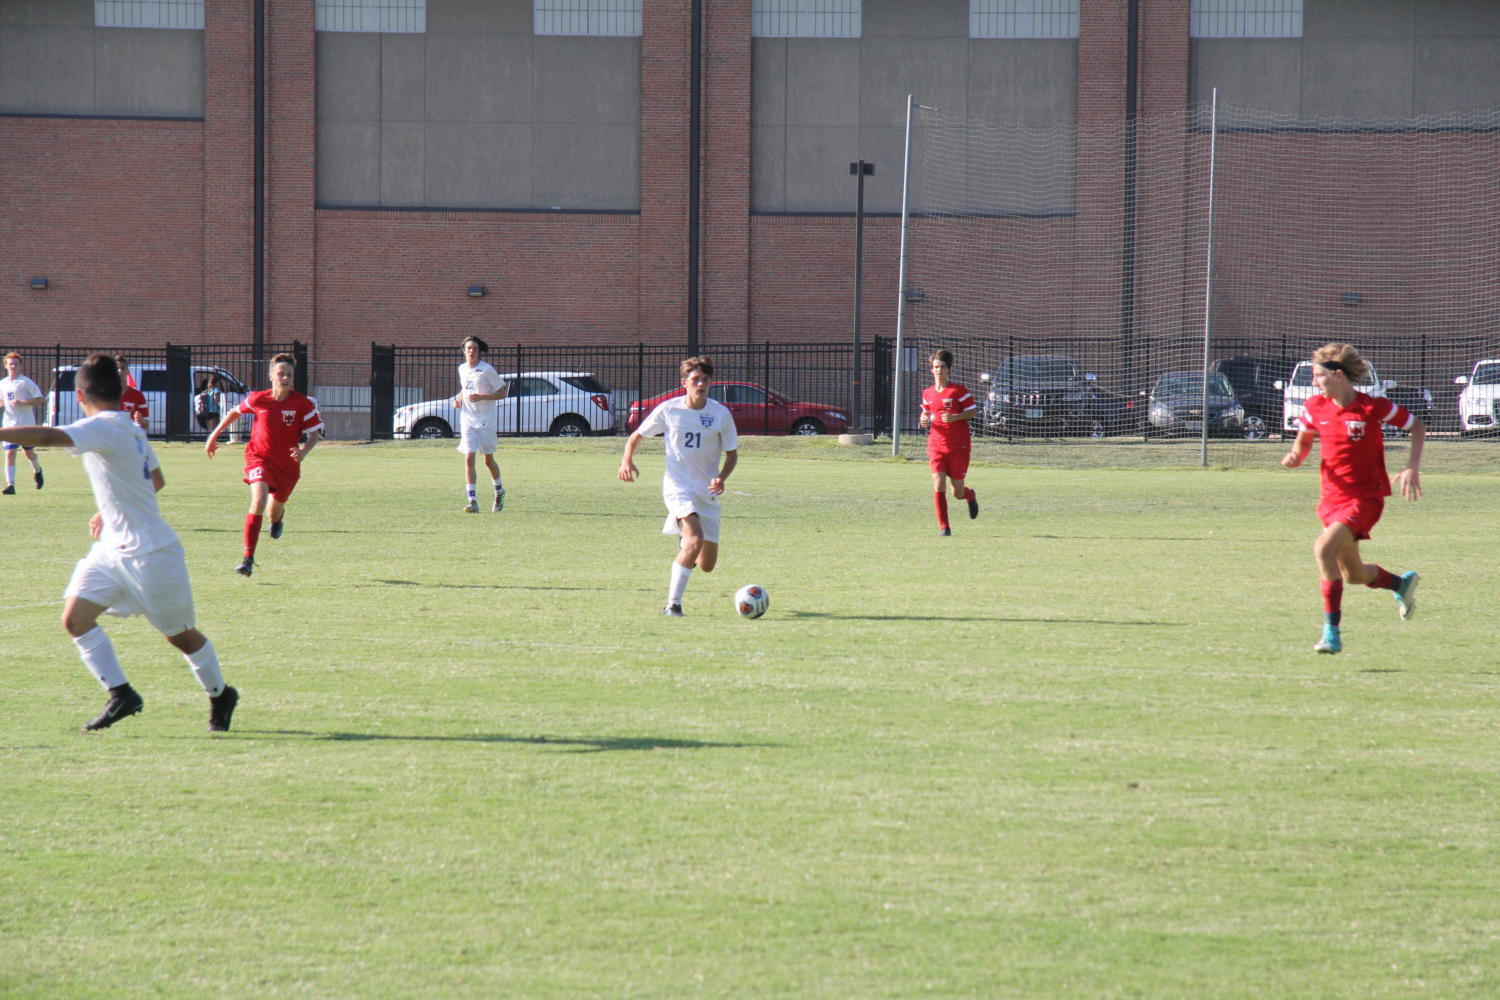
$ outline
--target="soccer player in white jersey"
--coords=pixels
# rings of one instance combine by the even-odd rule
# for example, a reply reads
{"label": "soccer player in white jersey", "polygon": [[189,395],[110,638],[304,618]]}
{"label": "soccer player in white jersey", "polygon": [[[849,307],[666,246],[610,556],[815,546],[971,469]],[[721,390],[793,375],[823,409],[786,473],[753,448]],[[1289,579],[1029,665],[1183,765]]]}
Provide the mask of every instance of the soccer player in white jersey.
{"label": "soccer player in white jersey", "polygon": [[464,455],[466,482],[466,501],[463,511],[469,513],[478,513],[476,494],[476,454],[482,454],[491,477],[494,491],[493,512],[503,511],[505,492],[501,479],[501,472],[494,456],[497,446],[498,402],[506,397],[507,389],[504,382],[492,366],[481,358],[487,350],[487,344],[475,335],[462,341],[464,362],[457,367],[461,388],[453,403],[460,413],[459,443],[456,449]]}
{"label": "soccer player in white jersey", "polygon": [[225,684],[214,646],[195,626],[195,612],[183,549],[177,535],[161,517],[155,493],[165,485],[158,460],[143,431],[122,410],[123,381],[113,358],[94,353],[76,373],[76,393],[85,418],[60,428],[38,426],[0,429],[0,439],[22,445],[66,448],[81,457],[99,508],[89,523],[94,545],[76,567],[66,590],[62,624],[73,639],[85,666],[109,692],[104,711],[84,726],[85,731],[102,730],[143,709],[143,699],[127,681],[111,641],[96,622],[105,611],[122,617],[141,613],[181,652],[210,700],[209,731],[228,731],[239,693]]}
{"label": "soccer player in white jersey", "polygon": [[665,615],[682,618],[682,599],[694,567],[710,573],[716,566],[720,534],[720,496],[737,462],[737,434],[732,415],[724,405],[707,397],[713,373],[712,363],[705,357],[692,357],[680,363],[681,383],[685,393],[659,404],[628,438],[617,476],[623,481],[634,482],[640,472],[632,459],[643,437],[664,435],[667,450],[662,494],[668,511],[662,534],[681,535],[680,549],[671,569]]}
{"label": "soccer player in white jersey", "polygon": [[[23,373],[21,356],[14,351],[4,355],[5,376],[0,379],[0,400],[3,404],[3,417],[0,427],[32,426],[40,423],[40,411],[45,405],[46,398],[35,382]],[[19,447],[23,450],[34,471],[35,489],[42,489],[44,481],[42,468],[33,449],[12,443],[5,443],[5,484],[3,495],[15,495],[15,452]]]}

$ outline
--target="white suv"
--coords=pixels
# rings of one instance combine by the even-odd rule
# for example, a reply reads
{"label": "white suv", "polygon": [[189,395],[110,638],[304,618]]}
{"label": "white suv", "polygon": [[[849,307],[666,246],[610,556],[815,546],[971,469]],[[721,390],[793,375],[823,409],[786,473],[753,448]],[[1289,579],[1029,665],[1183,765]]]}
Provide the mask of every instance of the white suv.
{"label": "white suv", "polygon": [[[1282,428],[1285,432],[1295,435],[1300,429],[1299,422],[1305,402],[1316,392],[1313,383],[1312,361],[1302,361],[1297,363],[1289,380],[1274,382],[1275,387],[1283,392]],[[1381,381],[1371,365],[1367,381],[1354,385],[1355,389],[1373,397],[1384,397],[1387,390],[1396,386],[1395,381]]]}
{"label": "white suv", "polygon": [[1455,383],[1464,387],[1457,398],[1460,435],[1493,433],[1500,429],[1500,420],[1497,420],[1496,405],[1500,400],[1500,359],[1484,359],[1476,363],[1471,375],[1455,377]]}
{"label": "white suv", "polygon": [[[507,387],[507,396],[498,403],[498,433],[547,434],[558,436],[579,436],[614,432],[615,420],[610,393],[592,374],[581,372],[523,372],[500,374]],[[396,438],[445,438],[454,436],[459,423],[458,412],[450,397],[398,407],[393,414],[393,431]]]}
{"label": "white suv", "polygon": [[[147,435],[159,437],[166,434],[167,372],[164,363],[138,362],[131,364],[131,373],[137,381],[137,386],[146,398],[148,408]],[[77,366],[63,366],[54,369],[53,385],[48,392],[47,423],[52,426],[63,426],[84,417],[74,392]],[[191,371],[193,393],[208,374],[217,375],[224,397],[225,413],[239,404],[249,390],[239,379],[221,367],[205,365],[193,365]],[[187,401],[191,433],[197,434],[201,432],[191,411],[191,396]]]}

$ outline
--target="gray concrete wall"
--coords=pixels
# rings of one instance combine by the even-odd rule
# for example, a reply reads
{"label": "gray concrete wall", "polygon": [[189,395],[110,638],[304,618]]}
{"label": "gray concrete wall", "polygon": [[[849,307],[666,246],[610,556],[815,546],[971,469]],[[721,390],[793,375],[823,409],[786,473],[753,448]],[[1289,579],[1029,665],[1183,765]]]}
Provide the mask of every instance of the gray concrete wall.
{"label": "gray concrete wall", "polygon": [[1298,115],[1406,116],[1500,107],[1500,3],[1451,0],[1305,0],[1302,38],[1287,39],[1193,39],[1192,98],[1203,102],[1217,86],[1221,102]]}
{"label": "gray concrete wall", "polygon": [[[920,103],[975,116],[1042,126],[1075,119],[1078,44],[1073,39],[1017,40],[968,38],[968,0],[864,0],[861,39],[756,38],[752,47],[752,210],[763,212],[850,212],[855,208],[856,187],[847,164],[861,158],[876,163],[876,174],[866,182],[866,211],[899,212],[906,94]],[[1008,211],[1010,206],[974,205],[981,210]],[[1066,210],[1067,206],[1047,205],[1046,210]]]}
{"label": "gray concrete wall", "polygon": [[639,209],[640,39],[533,35],[530,0],[428,0],[426,34],[319,33],[317,38],[318,202],[324,205],[397,207]]}
{"label": "gray concrete wall", "polygon": [[0,0],[0,112],[57,114],[198,117],[203,114],[203,34],[202,30],[94,28],[93,0]]}

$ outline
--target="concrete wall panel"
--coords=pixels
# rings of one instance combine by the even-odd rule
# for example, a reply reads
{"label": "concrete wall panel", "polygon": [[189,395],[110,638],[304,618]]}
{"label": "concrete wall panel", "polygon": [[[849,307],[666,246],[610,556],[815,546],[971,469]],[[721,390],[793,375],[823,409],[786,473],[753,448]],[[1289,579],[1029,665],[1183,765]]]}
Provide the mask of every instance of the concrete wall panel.
{"label": "concrete wall panel", "polygon": [[1412,110],[1414,65],[1411,39],[1361,38],[1341,38],[1325,40],[1308,39],[1303,41],[1303,112],[1310,114],[1409,114]]}
{"label": "concrete wall panel", "polygon": [[532,30],[532,0],[428,0],[426,18],[427,34],[456,34],[495,33],[529,35]]}
{"label": "concrete wall panel", "polygon": [[95,34],[95,108],[98,113],[188,116],[197,117],[203,114],[203,32],[189,30],[132,29],[101,29]]}
{"label": "concrete wall panel", "polygon": [[92,28],[0,26],[0,110],[39,113],[93,113],[95,100]]}
{"label": "concrete wall panel", "polygon": [[379,204],[380,196],[380,131],[378,123],[320,120],[317,125],[317,199],[320,204],[369,206]]}
{"label": "concrete wall panel", "polygon": [[94,23],[94,0],[0,0],[0,25],[58,26],[92,27]]}
{"label": "concrete wall panel", "polygon": [[438,35],[428,35],[426,59],[426,113],[429,122],[525,123],[532,119],[532,47],[530,38],[504,35]]}
{"label": "concrete wall panel", "polygon": [[632,209],[638,206],[639,176],[639,127],[632,125],[553,126],[539,125],[534,128],[533,205],[538,207]]}
{"label": "concrete wall panel", "polygon": [[386,122],[422,122],[426,120],[425,92],[426,40],[421,34],[380,34],[381,55],[379,86],[381,119]]}
{"label": "concrete wall panel", "polygon": [[1414,110],[1421,114],[1461,109],[1492,109],[1500,106],[1500,37],[1477,37],[1473,38],[1431,38],[1418,40],[1415,53],[1415,79]]}
{"label": "concrete wall panel", "polygon": [[752,40],[751,118],[754,127],[778,126],[786,123],[788,39],[757,38]]}
{"label": "concrete wall panel", "polygon": [[864,38],[965,37],[968,32],[968,5],[966,0],[864,0],[862,7],[861,26]]}
{"label": "concrete wall panel", "polygon": [[619,124],[638,123],[640,119],[640,41],[634,38],[538,36],[534,42],[534,85],[533,120],[538,123]]}
{"label": "concrete wall panel", "polygon": [[1310,0],[1304,4],[1303,33],[1305,38],[1363,37],[1410,38],[1414,29],[1414,0]]}
{"label": "concrete wall panel", "polygon": [[860,100],[861,125],[877,127],[904,126],[906,96],[911,93],[918,103],[966,114],[967,104],[968,43],[966,38],[922,39],[876,39],[862,40]]}
{"label": "concrete wall panel", "polygon": [[1040,125],[1073,120],[1076,113],[1078,60],[1076,42],[1071,39],[1039,40],[1000,40],[978,39],[968,44],[968,110],[970,115],[995,120],[1019,121]]}
{"label": "concrete wall panel", "polygon": [[848,164],[858,159],[860,129],[853,127],[821,126],[786,128],[786,188],[785,211],[852,211],[853,178],[848,174]]}
{"label": "concrete wall panel", "polygon": [[1207,102],[1217,86],[1221,103],[1262,108],[1285,113],[1296,113],[1301,108],[1303,41],[1296,39],[1196,39],[1193,44],[1191,97],[1196,102]]}
{"label": "concrete wall panel", "polygon": [[786,210],[786,144],[787,130],[780,126],[754,126],[751,130],[751,205],[760,211],[777,212]]}
{"label": "concrete wall panel", "polygon": [[785,110],[788,126],[857,126],[860,120],[861,84],[860,40],[830,39],[790,39],[787,46],[785,91],[787,96]]}
{"label": "concrete wall panel", "polygon": [[426,126],[425,203],[429,206],[487,208],[531,205],[531,128],[526,125],[465,123],[430,123]]}
{"label": "concrete wall panel", "polygon": [[424,205],[425,159],[425,135],[426,127],[423,123],[387,122],[382,123],[380,135],[380,205],[413,207]]}
{"label": "concrete wall panel", "polygon": [[[1500,4],[1473,0],[1424,0],[1415,27],[1418,34],[1425,36],[1436,36],[1440,35],[1466,37],[1485,36],[1500,36]],[[1500,39],[1491,39],[1499,44]]]}
{"label": "concrete wall panel", "polygon": [[381,116],[381,89],[379,85],[381,69],[380,35],[371,33],[337,32],[316,32],[317,88],[316,115],[321,120],[377,122]]}

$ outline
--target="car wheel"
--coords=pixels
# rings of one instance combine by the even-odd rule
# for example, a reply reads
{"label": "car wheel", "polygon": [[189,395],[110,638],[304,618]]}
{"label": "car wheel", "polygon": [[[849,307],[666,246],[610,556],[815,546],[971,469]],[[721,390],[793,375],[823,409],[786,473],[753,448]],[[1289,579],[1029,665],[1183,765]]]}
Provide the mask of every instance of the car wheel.
{"label": "car wheel", "polygon": [[823,425],[815,419],[805,418],[796,422],[789,431],[790,435],[803,436],[814,436],[824,433]]}
{"label": "car wheel", "polygon": [[1088,429],[1088,437],[1095,439],[1105,438],[1108,434],[1108,428],[1104,421],[1098,419],[1094,419],[1089,422]]}
{"label": "car wheel", "polygon": [[1268,436],[1268,430],[1265,421],[1261,416],[1247,416],[1242,427],[1242,436],[1248,440],[1262,440]]}
{"label": "car wheel", "polygon": [[564,437],[579,437],[586,436],[590,429],[586,421],[575,415],[564,415],[553,422],[550,429],[550,435]]}
{"label": "car wheel", "polygon": [[430,417],[419,420],[413,427],[409,436],[414,439],[435,439],[452,437],[452,428],[440,418]]}

